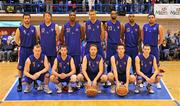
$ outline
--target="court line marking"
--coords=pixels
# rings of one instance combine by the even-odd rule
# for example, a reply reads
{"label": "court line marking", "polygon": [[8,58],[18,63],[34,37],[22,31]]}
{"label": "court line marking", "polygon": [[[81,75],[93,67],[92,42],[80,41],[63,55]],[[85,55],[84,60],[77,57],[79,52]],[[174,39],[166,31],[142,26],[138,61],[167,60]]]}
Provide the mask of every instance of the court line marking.
{"label": "court line marking", "polygon": [[16,79],[6,94],[2,100],[3,103],[7,97],[8,96],[10,92],[13,88],[18,80],[18,78],[16,78]]}
{"label": "court line marking", "polygon": [[161,81],[167,91],[170,96],[171,100],[175,100],[171,93],[170,92],[162,79],[161,80]]}
{"label": "court line marking", "polygon": [[18,80],[18,78],[16,78],[16,79],[6,94],[2,100],[2,102],[25,102],[40,101],[175,101],[174,97],[172,95],[168,89],[167,88],[163,80],[161,78],[162,83],[169,95],[171,99],[121,99],[107,100],[109,99],[105,100],[107,99],[99,100],[72,100],[74,99],[70,100],[5,100],[9,94],[10,92],[13,88]]}

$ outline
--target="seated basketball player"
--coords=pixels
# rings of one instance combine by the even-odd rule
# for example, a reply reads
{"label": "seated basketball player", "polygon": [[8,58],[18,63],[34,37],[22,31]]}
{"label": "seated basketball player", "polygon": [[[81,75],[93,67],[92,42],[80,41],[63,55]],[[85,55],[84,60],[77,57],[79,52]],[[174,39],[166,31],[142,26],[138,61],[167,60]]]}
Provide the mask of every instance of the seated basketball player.
{"label": "seated basketball player", "polygon": [[135,81],[135,77],[134,75],[130,75],[130,71],[131,65],[132,60],[131,57],[125,54],[125,46],[122,44],[118,44],[117,47],[117,53],[111,57],[111,61],[112,69],[113,72],[109,72],[108,74],[108,78],[111,83],[111,93],[115,93],[115,82],[117,87],[118,86],[121,84],[121,85],[125,85],[127,89],[130,81],[131,82],[134,83]]}
{"label": "seated basketball player", "polygon": [[30,92],[31,90],[31,83],[36,80],[40,80],[43,84],[43,87],[42,84],[38,88],[38,90],[43,90],[44,88],[44,91],[48,94],[52,93],[52,92],[49,88],[48,86],[50,74],[48,72],[49,68],[49,64],[47,58],[44,54],[41,53],[41,46],[39,45],[35,45],[33,49],[33,54],[28,57],[25,64],[24,73],[25,77],[26,87],[24,91],[26,93]]}
{"label": "seated basketball player", "polygon": [[103,57],[102,59],[101,55],[97,54],[97,52],[98,50],[96,45],[95,44],[91,44],[90,47],[89,51],[90,53],[85,55],[83,59],[82,66],[82,74],[79,74],[78,76],[78,80],[80,81],[84,81],[84,77],[86,82],[87,80],[87,86],[96,86],[99,94],[100,93],[101,93],[100,87],[100,83],[97,82],[106,82],[107,78],[106,75],[102,75],[103,73]]}
{"label": "seated basketball player", "polygon": [[146,44],[147,45],[144,45],[143,49],[143,53],[142,53],[137,56],[136,57],[135,61],[136,65],[136,70],[138,75],[137,78],[137,83],[135,91],[135,93],[140,93],[140,86],[139,88],[140,83],[147,81],[145,82],[147,82],[147,86],[146,87],[148,91],[148,93],[153,94],[151,93],[155,93],[154,92],[152,88],[152,84],[156,82],[157,82],[158,76],[159,78],[158,74],[159,70],[158,72],[158,67],[155,56],[151,55],[150,53],[151,49],[150,45]]}
{"label": "seated basketball player", "polygon": [[62,82],[66,82],[68,85],[68,91],[69,93],[73,92],[71,85],[71,84],[76,82],[76,75],[72,75],[76,73],[76,70],[73,58],[67,54],[68,50],[67,51],[67,46],[63,45],[62,45],[59,51],[61,52],[59,53],[54,62],[54,64],[52,68],[52,74],[50,78],[50,80],[54,83],[55,83],[57,89],[57,93],[61,93],[62,91],[62,86],[63,88]]}

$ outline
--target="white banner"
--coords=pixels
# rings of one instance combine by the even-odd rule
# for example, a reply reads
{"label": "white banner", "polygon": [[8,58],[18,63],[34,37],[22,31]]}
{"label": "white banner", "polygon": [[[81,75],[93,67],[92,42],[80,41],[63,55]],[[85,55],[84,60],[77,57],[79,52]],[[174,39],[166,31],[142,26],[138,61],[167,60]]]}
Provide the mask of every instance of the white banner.
{"label": "white banner", "polygon": [[154,4],[154,14],[155,14],[157,18],[175,18],[178,19],[176,18],[180,19],[180,4]]}

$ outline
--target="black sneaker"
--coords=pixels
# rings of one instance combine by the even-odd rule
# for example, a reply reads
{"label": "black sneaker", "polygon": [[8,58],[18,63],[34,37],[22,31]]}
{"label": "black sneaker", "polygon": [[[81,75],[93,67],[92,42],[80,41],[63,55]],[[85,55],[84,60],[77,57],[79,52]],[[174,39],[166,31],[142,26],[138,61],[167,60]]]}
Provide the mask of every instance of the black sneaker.
{"label": "black sneaker", "polygon": [[22,92],[22,85],[18,85],[17,88],[17,92]]}
{"label": "black sneaker", "polygon": [[34,89],[36,89],[37,90],[39,86],[38,85],[37,81],[34,81],[34,87],[33,85]]}
{"label": "black sneaker", "polygon": [[151,85],[147,85],[147,87],[146,87],[149,94],[154,94],[154,91]]}

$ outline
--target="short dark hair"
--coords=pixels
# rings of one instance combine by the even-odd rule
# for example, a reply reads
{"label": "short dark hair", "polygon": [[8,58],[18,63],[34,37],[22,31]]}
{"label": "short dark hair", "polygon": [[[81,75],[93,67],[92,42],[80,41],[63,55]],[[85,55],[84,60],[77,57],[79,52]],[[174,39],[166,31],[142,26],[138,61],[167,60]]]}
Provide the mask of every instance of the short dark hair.
{"label": "short dark hair", "polygon": [[123,46],[125,49],[125,45],[122,43],[118,43],[117,48],[117,50],[119,46]]}
{"label": "short dark hair", "polygon": [[91,47],[96,47],[98,49],[97,45],[95,44],[90,44],[89,50]]}
{"label": "short dark hair", "polygon": [[49,14],[52,18],[52,13],[50,12],[44,12],[43,17],[45,17],[45,14]]}
{"label": "short dark hair", "polygon": [[143,48],[146,47],[152,47],[148,44],[144,44]]}
{"label": "short dark hair", "polygon": [[92,8],[89,12],[89,13],[92,12],[97,12],[93,9]]}
{"label": "short dark hair", "polygon": [[155,14],[154,13],[150,13],[149,12],[148,17],[151,15],[153,15],[155,18]]}
{"label": "short dark hair", "polygon": [[66,48],[67,50],[67,45],[64,44],[60,46],[60,50],[62,48]]}
{"label": "short dark hair", "polygon": [[31,19],[31,15],[28,13],[24,13],[23,15],[23,19],[25,16],[29,16]]}

